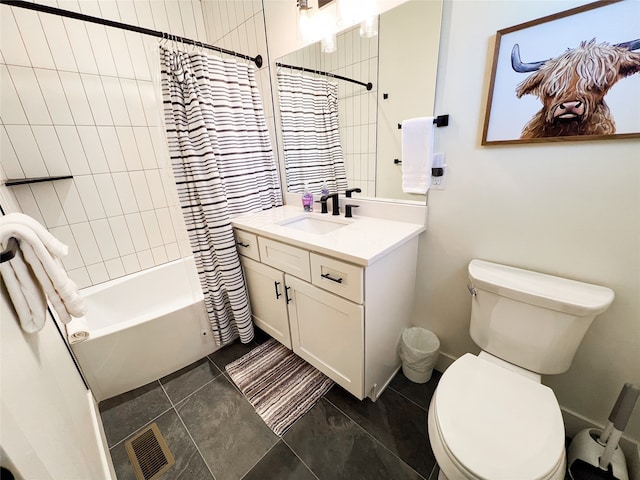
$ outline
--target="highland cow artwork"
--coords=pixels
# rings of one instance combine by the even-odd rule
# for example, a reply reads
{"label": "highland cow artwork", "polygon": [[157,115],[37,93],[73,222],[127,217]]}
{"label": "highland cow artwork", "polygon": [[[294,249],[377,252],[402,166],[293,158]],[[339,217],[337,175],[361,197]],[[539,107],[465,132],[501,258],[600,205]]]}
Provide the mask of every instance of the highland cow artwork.
{"label": "highland cow artwork", "polygon": [[491,86],[485,120],[482,144],[604,139],[640,137],[640,2],[632,0],[598,2],[499,31],[497,35]]}

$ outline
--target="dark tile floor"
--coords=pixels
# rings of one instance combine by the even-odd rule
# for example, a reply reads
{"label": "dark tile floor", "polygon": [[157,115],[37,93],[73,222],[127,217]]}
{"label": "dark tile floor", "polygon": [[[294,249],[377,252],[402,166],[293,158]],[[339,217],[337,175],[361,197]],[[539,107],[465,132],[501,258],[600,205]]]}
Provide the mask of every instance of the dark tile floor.
{"label": "dark tile floor", "polygon": [[231,381],[224,370],[224,366],[256,346],[234,343],[185,368],[142,387],[100,403],[100,411],[118,480],[135,479],[123,442],[151,422],[156,422],[177,462],[161,479],[206,480],[318,480],[437,479],[437,467],[429,443],[427,429],[427,408],[440,376],[436,371],[428,384],[413,384],[399,372],[375,404],[369,400],[359,401],[336,385],[304,416],[300,419],[280,438],[267,427]]}

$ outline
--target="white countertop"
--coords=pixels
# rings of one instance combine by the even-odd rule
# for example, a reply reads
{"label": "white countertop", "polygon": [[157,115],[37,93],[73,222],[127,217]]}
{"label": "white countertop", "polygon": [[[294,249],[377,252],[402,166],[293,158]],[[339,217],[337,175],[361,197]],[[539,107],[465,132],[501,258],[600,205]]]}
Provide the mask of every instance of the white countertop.
{"label": "white countertop", "polygon": [[[233,218],[231,222],[233,227],[265,237],[283,242],[363,266],[370,265],[397,247],[425,231],[425,225],[355,215],[349,219],[343,216],[335,217],[330,214],[321,214],[317,212],[308,213],[303,211],[301,206],[284,206]],[[298,230],[279,224],[300,216],[307,216],[329,221],[335,221],[349,224],[328,233],[316,234]]]}

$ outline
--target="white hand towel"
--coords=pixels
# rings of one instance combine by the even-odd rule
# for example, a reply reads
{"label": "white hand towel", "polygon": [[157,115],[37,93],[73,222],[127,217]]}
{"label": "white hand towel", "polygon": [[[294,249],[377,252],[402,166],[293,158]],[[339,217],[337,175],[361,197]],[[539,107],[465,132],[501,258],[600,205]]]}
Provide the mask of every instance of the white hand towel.
{"label": "white hand towel", "polygon": [[79,343],[88,339],[90,335],[88,324],[85,317],[79,318],[73,318],[70,322],[65,325],[69,342],[71,344]]}
{"label": "white hand towel", "polygon": [[426,194],[431,182],[431,170],[433,151],[433,132],[434,130],[433,117],[420,117],[406,120],[402,124],[402,189],[406,193]]}
{"label": "white hand towel", "polygon": [[[68,277],[58,256],[67,254],[68,248],[47,231],[44,227],[32,218],[20,213],[10,213],[0,218],[0,241],[6,244],[9,238],[14,237],[19,240],[20,255],[2,265],[2,274],[24,330],[31,333],[44,327],[44,314],[41,307],[42,293],[46,294],[60,320],[64,323],[71,321],[71,316],[80,317],[85,315],[86,307],[76,285]],[[16,274],[11,275],[10,269]]]}

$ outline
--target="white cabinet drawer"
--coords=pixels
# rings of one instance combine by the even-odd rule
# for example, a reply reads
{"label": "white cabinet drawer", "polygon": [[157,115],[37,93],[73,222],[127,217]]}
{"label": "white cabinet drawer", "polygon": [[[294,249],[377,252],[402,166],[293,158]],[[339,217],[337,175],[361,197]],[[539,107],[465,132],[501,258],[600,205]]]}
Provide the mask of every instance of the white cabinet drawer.
{"label": "white cabinet drawer", "polygon": [[309,259],[309,251],[298,248],[279,242],[261,237],[259,237],[258,242],[261,261],[266,264],[297,277],[310,282],[311,278]]}
{"label": "white cabinet drawer", "polygon": [[261,261],[260,260],[258,245],[257,236],[251,233],[236,229],[234,232],[235,236],[236,243],[236,247],[239,254],[253,259],[257,261]]}
{"label": "white cabinet drawer", "polygon": [[359,304],[363,303],[363,268],[318,254],[310,253],[312,283],[317,286],[341,296]]}

